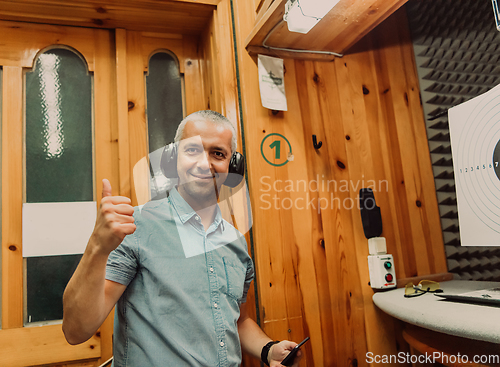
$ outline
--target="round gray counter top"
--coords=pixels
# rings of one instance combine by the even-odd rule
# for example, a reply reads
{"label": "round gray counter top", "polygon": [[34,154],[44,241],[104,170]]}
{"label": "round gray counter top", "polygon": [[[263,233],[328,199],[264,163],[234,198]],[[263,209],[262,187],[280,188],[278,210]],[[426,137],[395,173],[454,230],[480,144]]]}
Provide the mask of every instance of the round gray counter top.
{"label": "round gray counter top", "polygon": [[[446,300],[429,293],[416,297],[404,298],[404,288],[378,292],[374,294],[373,301],[382,311],[402,321],[434,331],[466,338],[496,343],[500,343],[500,305],[474,304]],[[499,287],[500,282],[484,282],[454,280],[439,283],[445,294],[457,294],[477,290]]]}

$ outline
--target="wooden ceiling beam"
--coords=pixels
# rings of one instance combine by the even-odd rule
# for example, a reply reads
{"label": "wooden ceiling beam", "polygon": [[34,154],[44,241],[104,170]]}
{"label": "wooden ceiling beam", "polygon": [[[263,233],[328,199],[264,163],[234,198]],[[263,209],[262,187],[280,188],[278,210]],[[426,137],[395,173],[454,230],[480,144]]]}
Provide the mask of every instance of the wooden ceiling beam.
{"label": "wooden ceiling beam", "polygon": [[200,34],[206,26],[211,18],[219,0],[166,0],[162,1],[142,0],[123,0],[119,3],[111,0],[15,0],[0,0],[0,19],[7,20],[52,24],[112,29],[117,28],[125,28],[131,30],[188,34]]}

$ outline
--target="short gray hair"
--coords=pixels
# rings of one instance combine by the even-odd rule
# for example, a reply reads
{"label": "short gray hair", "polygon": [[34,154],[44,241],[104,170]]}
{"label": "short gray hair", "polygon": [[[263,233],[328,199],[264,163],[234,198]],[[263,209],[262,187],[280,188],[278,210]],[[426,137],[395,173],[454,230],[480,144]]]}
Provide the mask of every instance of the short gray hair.
{"label": "short gray hair", "polygon": [[178,143],[182,139],[185,126],[187,122],[192,121],[201,121],[199,120],[209,121],[215,124],[223,126],[227,128],[232,131],[231,148],[231,153],[235,152],[237,148],[237,135],[236,130],[234,126],[231,121],[221,114],[215,111],[209,110],[202,110],[193,113],[184,118],[180,123],[178,127],[175,135],[174,142]]}

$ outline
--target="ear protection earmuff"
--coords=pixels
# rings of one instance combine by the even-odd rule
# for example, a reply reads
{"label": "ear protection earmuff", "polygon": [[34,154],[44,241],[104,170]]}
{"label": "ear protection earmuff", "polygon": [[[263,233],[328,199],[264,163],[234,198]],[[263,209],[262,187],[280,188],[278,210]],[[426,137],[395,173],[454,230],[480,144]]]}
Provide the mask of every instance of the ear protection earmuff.
{"label": "ear protection earmuff", "polygon": [[[165,177],[170,178],[178,178],[177,169],[177,147],[178,143],[171,143],[164,147],[160,163],[161,170]],[[245,158],[240,152],[234,152],[231,157],[229,165],[228,176],[223,184],[234,189],[242,180],[244,175],[244,166]]]}
{"label": "ear protection earmuff", "polygon": [[177,169],[177,143],[171,143],[166,145],[162,153],[160,163],[160,167],[162,172],[165,177],[170,178],[178,178]]}

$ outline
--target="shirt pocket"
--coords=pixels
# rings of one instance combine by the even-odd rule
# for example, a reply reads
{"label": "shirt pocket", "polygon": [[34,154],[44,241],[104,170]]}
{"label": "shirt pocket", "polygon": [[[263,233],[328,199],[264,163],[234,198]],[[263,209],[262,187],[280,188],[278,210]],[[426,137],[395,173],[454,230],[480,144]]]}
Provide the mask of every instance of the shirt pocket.
{"label": "shirt pocket", "polygon": [[225,257],[223,259],[227,285],[227,294],[232,297],[238,301],[240,301],[243,295],[245,279],[246,270],[241,262],[236,262]]}

